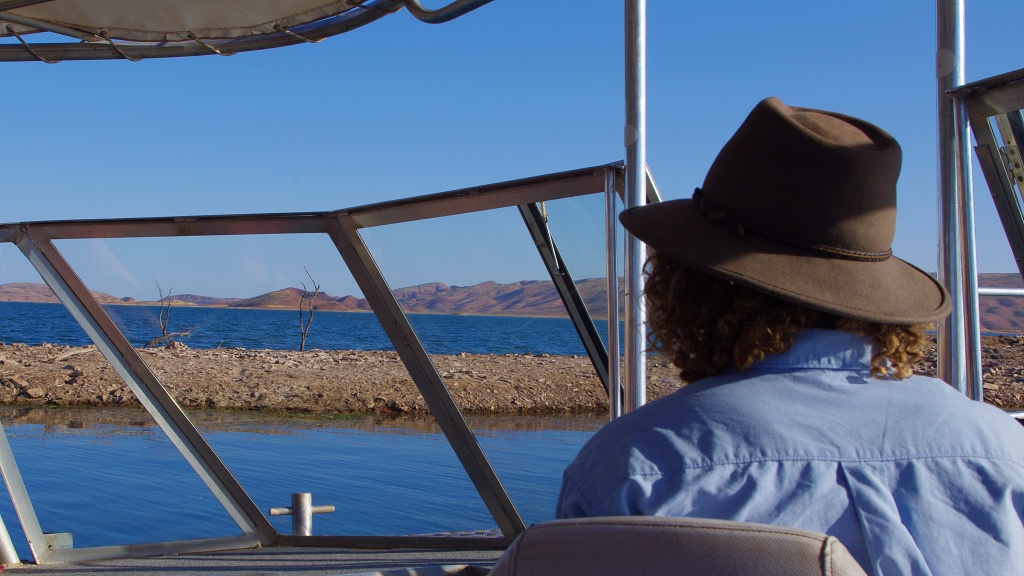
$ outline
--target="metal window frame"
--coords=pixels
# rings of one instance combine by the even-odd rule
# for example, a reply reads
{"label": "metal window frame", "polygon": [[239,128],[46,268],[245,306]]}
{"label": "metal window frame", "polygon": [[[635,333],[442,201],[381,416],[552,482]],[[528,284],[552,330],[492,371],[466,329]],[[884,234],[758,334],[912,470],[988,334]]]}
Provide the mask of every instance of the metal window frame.
{"label": "metal window frame", "polygon": [[[1024,133],[1018,125],[1024,105],[1024,69],[1007,74],[964,86],[954,93],[955,97],[964,101],[969,112],[970,125],[976,142],[974,149],[1019,270],[1024,275],[1024,199],[1021,195],[1024,183],[1016,183],[1010,178],[1013,171],[1008,154],[1014,152],[1017,156],[1017,164],[1021,163],[1020,155],[1024,150]],[[1016,123],[1010,116],[1016,116]]]}
{"label": "metal window frame", "polygon": [[[612,388],[609,379],[609,354],[579,292],[566,264],[562,258],[538,202],[518,206],[521,215],[554,285],[601,381],[606,393],[610,395]],[[609,335],[614,327],[609,316]]]}
{"label": "metal window frame", "polygon": [[[347,262],[366,269],[361,281],[378,293],[378,318],[394,318],[383,278],[357,240],[359,228],[473,211],[529,203],[582,194],[576,190],[605,191],[609,256],[617,250],[614,188],[621,180],[625,207],[641,205],[652,195],[660,200],[646,164],[646,0],[624,0],[626,80],[625,162],[571,174],[567,173],[452,193],[443,197],[379,205],[329,213],[252,216],[197,217],[177,219],[131,219],[96,222],[69,221],[0,226],[0,241],[21,242],[31,255],[51,251],[59,265],[62,260],[49,242],[61,238],[153,237],[157,236],[327,232]],[[424,10],[417,0],[368,0],[355,10],[281,33],[243,39],[152,44],[121,42],[92,42],[52,44],[0,44],[0,61],[38,61],[124,59],[230,54],[314,41],[362,26],[405,5],[417,17],[428,22],[442,22],[486,3],[490,0],[455,0],[439,10]],[[624,394],[620,395],[618,341],[618,284],[616,260],[608,259],[609,337],[614,344],[606,386],[612,389],[611,417],[620,415],[623,397],[628,411],[646,402],[645,357],[646,314],[642,302],[644,245],[625,233],[625,301]],[[118,355],[119,341],[107,334],[109,319],[100,323],[94,316],[106,316],[88,293],[77,293],[69,287],[63,301],[79,322],[97,324],[96,337],[112,341],[104,355],[165,410],[169,413],[167,428],[189,440],[191,423],[156,401],[163,387],[144,365]],[[278,544],[304,545],[401,546],[401,542],[426,548],[493,546],[466,539],[428,538],[367,538],[320,540],[316,536],[298,540],[274,532],[267,536],[258,509],[254,515],[243,493],[221,497],[226,505],[242,512],[241,525],[254,526],[261,539],[275,538]],[[440,378],[433,367],[420,361],[422,346],[404,325],[388,335],[403,340],[407,356],[420,371],[417,387],[434,395]],[[499,521],[507,542],[522,522],[500,494],[485,500],[492,512],[505,518]],[[142,548],[121,547],[119,552],[92,550],[100,556],[87,556],[84,550],[42,558],[68,560],[120,556]],[[212,468],[208,486],[231,493],[217,473],[220,466],[201,457],[191,458],[196,468]],[[190,543],[177,542],[149,545],[145,554],[185,551]],[[487,472],[469,472],[479,490],[501,488]],[[67,286],[74,272],[56,267],[49,281]],[[46,0],[0,0],[1,10]],[[467,447],[463,465],[487,465]],[[50,26],[49,31],[81,39],[80,33]],[[463,427],[453,421],[445,431],[461,437]],[[515,203],[495,201],[498,189]],[[443,393],[432,400],[446,406]],[[45,269],[49,260],[36,259]],[[71,272],[70,278],[61,278],[61,272]],[[420,208],[429,214],[414,214]]]}
{"label": "metal window frame", "polygon": [[[274,545],[305,546],[427,548],[503,548],[526,527],[475,438],[360,235],[360,229],[516,206],[522,213],[538,202],[596,194],[614,195],[626,169],[621,162],[572,171],[329,212],[36,222],[0,225],[0,242],[15,243],[177,448],[241,529],[243,536],[48,551],[12,453],[0,427],[0,468],[38,564]],[[501,532],[503,538],[465,538],[406,536],[293,536],[278,533],[120,331],[55,246],[54,240],[238,235],[325,234],[330,238],[362,291]],[[583,301],[567,302],[577,326],[593,323]],[[561,261],[554,241],[548,235],[539,251],[544,261]],[[563,263],[556,272],[571,285],[572,279]],[[603,362],[618,365],[618,355],[609,360],[606,355]],[[647,187],[657,196],[652,178]],[[618,279],[609,277],[610,292]]]}
{"label": "metal window frame", "polygon": [[940,149],[946,161],[943,165],[950,175],[942,181],[943,226],[940,232],[943,279],[953,299],[953,313],[940,327],[938,348],[940,377],[974,400],[983,401],[978,294],[991,292],[978,287],[973,212],[974,198],[970,181],[969,133],[973,132],[976,144],[974,149],[1019,270],[1024,274],[1024,220],[1021,197],[1007,176],[1007,168],[1001,153],[1004,137],[1014,138],[1006,116],[1024,108],[1024,69],[969,84],[951,85],[940,98],[940,111],[945,110],[952,115],[950,130],[940,133]]}

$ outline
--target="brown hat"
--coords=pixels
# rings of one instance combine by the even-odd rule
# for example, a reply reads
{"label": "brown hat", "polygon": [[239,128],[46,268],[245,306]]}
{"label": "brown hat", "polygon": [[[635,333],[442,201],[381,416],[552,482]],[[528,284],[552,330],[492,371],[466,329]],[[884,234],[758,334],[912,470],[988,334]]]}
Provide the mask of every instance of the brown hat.
{"label": "brown hat", "polygon": [[787,106],[775,97],[760,102],[719,154],[692,199],[676,200],[629,209],[619,216],[626,229],[664,255],[676,261],[802,305],[845,317],[883,323],[920,324],[944,318],[950,311],[947,292],[930,275],[891,255],[891,243],[895,233],[896,185],[901,163],[901,151],[894,137],[868,122],[836,113]]}

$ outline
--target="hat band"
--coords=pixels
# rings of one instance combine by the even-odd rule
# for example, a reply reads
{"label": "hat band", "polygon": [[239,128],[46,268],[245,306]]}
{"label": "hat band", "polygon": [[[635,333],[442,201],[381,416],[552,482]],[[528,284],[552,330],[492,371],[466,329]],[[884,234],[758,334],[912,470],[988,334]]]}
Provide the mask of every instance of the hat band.
{"label": "hat band", "polygon": [[734,218],[724,209],[706,196],[700,188],[696,188],[693,195],[694,205],[699,212],[703,216],[710,222],[727,226],[731,228],[739,235],[751,234],[768,240],[844,259],[860,261],[884,261],[892,256],[891,248],[884,252],[871,252],[851,250],[822,244],[811,243],[791,237],[769,234],[751,227]]}

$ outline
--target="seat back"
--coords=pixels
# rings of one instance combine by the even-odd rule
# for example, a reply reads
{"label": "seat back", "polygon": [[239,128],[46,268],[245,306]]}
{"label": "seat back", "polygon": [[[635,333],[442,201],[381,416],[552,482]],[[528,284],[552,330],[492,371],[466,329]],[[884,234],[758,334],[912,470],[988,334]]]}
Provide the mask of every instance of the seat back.
{"label": "seat back", "polygon": [[489,576],[607,575],[620,574],[692,576],[802,576],[806,575],[851,576],[866,576],[862,568],[836,538],[822,534],[777,526],[706,519],[635,516],[559,520],[534,525],[524,532],[499,559]]}

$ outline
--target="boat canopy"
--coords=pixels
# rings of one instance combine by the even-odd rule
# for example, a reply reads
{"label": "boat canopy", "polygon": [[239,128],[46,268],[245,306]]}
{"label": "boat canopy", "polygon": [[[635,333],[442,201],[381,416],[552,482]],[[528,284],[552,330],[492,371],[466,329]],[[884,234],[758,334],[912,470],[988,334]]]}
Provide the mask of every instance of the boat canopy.
{"label": "boat canopy", "polygon": [[[306,42],[318,42],[327,37],[343,33],[405,8],[418,19],[430,23],[447,22],[492,0],[458,0],[443,8],[432,10],[424,8],[418,0],[228,0],[147,0],[144,11],[135,0],[0,0],[0,37],[16,37],[20,44],[0,45],[0,61],[35,60],[54,62],[65,60],[126,59],[191,56],[209,54],[232,55],[238,52],[265,49]],[[42,42],[34,42],[33,34],[52,33]]]}

